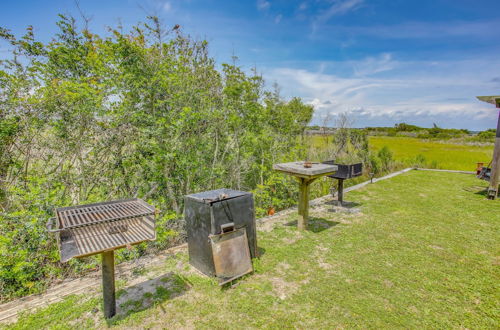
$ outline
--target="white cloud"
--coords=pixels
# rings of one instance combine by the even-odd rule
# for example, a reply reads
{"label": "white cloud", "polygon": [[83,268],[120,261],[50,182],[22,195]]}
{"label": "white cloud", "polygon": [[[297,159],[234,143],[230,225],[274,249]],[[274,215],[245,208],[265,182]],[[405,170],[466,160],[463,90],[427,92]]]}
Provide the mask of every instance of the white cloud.
{"label": "white cloud", "polygon": [[168,1],[164,3],[162,7],[165,12],[170,12],[172,8],[172,6],[171,2]]}
{"label": "white cloud", "polygon": [[[280,84],[284,95],[298,96],[315,107],[315,116],[313,122],[319,123],[324,114],[335,114],[346,111],[352,114],[360,126],[388,125],[403,121],[424,126],[431,126],[433,122],[445,127],[460,127],[472,129],[483,129],[496,126],[497,110],[476,100],[475,95],[495,93],[498,84],[491,81],[491,71],[480,70],[486,61],[491,70],[500,71],[500,60],[487,61],[483,59],[468,61],[438,62],[395,62],[390,54],[383,54],[375,58],[369,58],[356,61],[337,62],[323,65],[323,69],[319,71],[289,68],[279,68],[271,70],[265,77]],[[351,68],[351,74],[341,76],[328,72],[328,68],[336,68],[344,72]],[[381,71],[385,72],[382,77],[375,74]]]}
{"label": "white cloud", "polygon": [[280,23],[282,19],[282,15],[280,14],[276,16],[274,20],[275,23],[278,24]]}
{"label": "white cloud", "polygon": [[257,9],[262,11],[266,10],[270,8],[271,4],[269,1],[263,0],[257,0]]}
{"label": "white cloud", "polygon": [[300,10],[301,11],[307,9],[308,7],[308,6],[307,2],[303,2],[299,5],[298,10]]}

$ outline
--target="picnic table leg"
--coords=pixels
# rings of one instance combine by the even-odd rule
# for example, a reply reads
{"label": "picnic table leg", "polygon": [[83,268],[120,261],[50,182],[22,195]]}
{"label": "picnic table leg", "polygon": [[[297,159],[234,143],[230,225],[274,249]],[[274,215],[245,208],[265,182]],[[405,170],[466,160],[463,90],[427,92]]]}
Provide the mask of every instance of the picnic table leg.
{"label": "picnic table leg", "polygon": [[301,230],[305,230],[307,227],[308,204],[308,185],[306,180],[305,179],[301,179],[299,194],[299,212],[298,229]]}
{"label": "picnic table leg", "polygon": [[303,193],[302,188],[304,183],[304,179],[302,178],[297,178],[299,177],[295,178],[298,180],[299,184],[299,195],[298,210],[298,214],[301,215],[302,215],[303,205],[302,198],[303,200]]}
{"label": "picnic table leg", "polygon": [[300,183],[299,200],[299,211],[298,230],[306,230],[308,224],[309,206],[309,202],[310,184],[316,179],[301,179]]}

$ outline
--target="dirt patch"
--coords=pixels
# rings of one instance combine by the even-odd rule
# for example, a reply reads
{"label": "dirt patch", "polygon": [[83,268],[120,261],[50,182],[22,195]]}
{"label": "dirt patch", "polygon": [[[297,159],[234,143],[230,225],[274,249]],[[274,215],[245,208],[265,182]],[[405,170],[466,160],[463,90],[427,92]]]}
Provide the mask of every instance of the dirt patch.
{"label": "dirt patch", "polygon": [[276,271],[280,274],[285,274],[291,267],[288,263],[282,262],[280,262],[276,267]]}
{"label": "dirt patch", "polygon": [[276,277],[271,277],[273,278],[269,278],[273,287],[273,292],[282,300],[283,300],[292,295],[299,289],[301,285],[297,283],[293,282],[288,282],[282,278]]}
{"label": "dirt patch", "polygon": [[393,282],[392,282],[388,280],[384,280],[383,282],[385,287],[390,288],[394,286]]}
{"label": "dirt patch", "polygon": [[327,263],[320,259],[319,261],[318,259],[318,265],[321,269],[326,270],[330,270],[334,267],[331,264]]}

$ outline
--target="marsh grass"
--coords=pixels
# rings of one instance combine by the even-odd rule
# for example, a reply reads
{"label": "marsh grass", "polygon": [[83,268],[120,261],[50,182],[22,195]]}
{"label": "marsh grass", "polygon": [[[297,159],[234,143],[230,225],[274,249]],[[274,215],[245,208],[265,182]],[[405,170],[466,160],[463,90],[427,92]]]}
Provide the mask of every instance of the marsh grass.
{"label": "marsh grass", "polygon": [[425,166],[444,169],[471,171],[475,171],[477,162],[484,162],[486,166],[492,160],[493,149],[493,145],[477,145],[440,142],[407,137],[395,137],[371,136],[369,139],[371,150],[376,151],[380,150],[384,146],[388,146],[393,153],[395,159],[412,166],[412,162],[418,161],[417,157],[423,157]]}
{"label": "marsh grass", "polygon": [[[493,144],[489,143],[471,143],[464,139],[460,140],[456,139],[448,141],[438,141],[409,137],[369,136],[369,147],[371,151],[376,153],[386,145],[393,152],[394,160],[401,163],[406,167],[417,166],[422,167],[454,170],[475,171],[477,162],[484,162],[486,166],[491,160],[493,153]],[[331,141],[331,136],[329,137],[315,135],[308,137],[310,145],[317,150],[325,149],[329,141]]]}

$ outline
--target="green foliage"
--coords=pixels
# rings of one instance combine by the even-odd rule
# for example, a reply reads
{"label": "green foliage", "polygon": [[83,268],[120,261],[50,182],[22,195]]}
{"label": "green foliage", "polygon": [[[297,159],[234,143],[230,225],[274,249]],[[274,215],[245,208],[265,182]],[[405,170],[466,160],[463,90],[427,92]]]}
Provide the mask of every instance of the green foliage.
{"label": "green foliage", "polygon": [[257,185],[257,188],[252,191],[253,192],[256,206],[256,216],[258,217],[265,216],[269,208],[283,209],[291,205],[295,204],[298,199],[298,186],[289,176],[285,176],[276,172],[275,174],[269,176],[269,178],[262,184]]}
{"label": "green foliage", "polygon": [[382,169],[386,171],[390,170],[393,162],[393,154],[390,150],[388,146],[384,146],[378,151],[377,155],[380,160],[381,166]]}
{"label": "green foliage", "polygon": [[[302,155],[298,137],[302,134],[311,118],[313,109],[297,98],[286,101],[279,96],[278,89],[268,91],[264,89],[264,80],[254,70],[250,75],[235,64],[223,64],[220,71],[208,53],[208,42],[195,40],[177,31],[165,31],[157,18],[149,17],[147,23],[140,23],[127,33],[118,28],[110,30],[110,36],[99,36],[86,29],[80,29],[73,18],[62,15],[57,23],[59,31],[50,42],[42,43],[36,40],[33,30],[30,26],[23,37],[17,38],[5,28],[0,29],[0,38],[11,44],[14,50],[11,59],[0,62],[0,212],[5,220],[0,223],[2,260],[1,267],[0,300],[40,291],[51,278],[96,266],[96,258],[70,262],[67,266],[59,265],[54,237],[47,237],[44,224],[56,207],[136,196],[146,199],[162,211],[158,221],[157,241],[118,252],[118,260],[135,258],[151,250],[164,248],[183,239],[182,208],[183,196],[189,193],[223,187],[248,190],[275,184],[278,194],[272,198],[279,199],[285,194],[284,186],[273,177],[272,164]],[[290,199],[272,204],[285,207]],[[268,206],[264,200],[256,207],[263,208]]]}
{"label": "green foliage", "polygon": [[382,166],[380,158],[376,155],[374,154],[370,154],[369,161],[368,165],[369,165],[371,173],[378,174],[382,172]]}
{"label": "green foliage", "polygon": [[416,137],[424,139],[441,139],[445,140],[454,138],[458,138],[467,136],[471,134],[470,130],[464,129],[445,129],[439,127],[434,123],[432,128],[425,128],[405,123],[399,123],[392,127],[368,127],[364,129],[372,135],[385,135],[393,137],[396,136],[407,136]]}
{"label": "green foliage", "polygon": [[423,129],[417,126],[404,123],[398,123],[400,124],[396,124],[395,127],[396,131],[417,131]]}
{"label": "green foliage", "polygon": [[496,135],[496,129],[490,129],[488,130],[479,132],[477,136],[478,139],[484,141],[491,141],[493,142]]}

